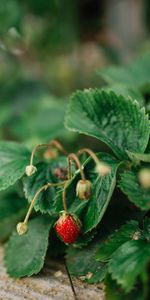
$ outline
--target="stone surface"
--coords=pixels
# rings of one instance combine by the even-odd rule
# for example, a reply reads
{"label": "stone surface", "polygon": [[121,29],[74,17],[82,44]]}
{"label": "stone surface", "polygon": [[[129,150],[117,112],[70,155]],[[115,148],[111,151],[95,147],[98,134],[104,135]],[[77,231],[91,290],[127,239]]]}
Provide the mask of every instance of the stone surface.
{"label": "stone surface", "polygon": [[[9,277],[6,273],[3,263],[3,249],[4,248],[0,247],[0,300],[62,300],[74,300],[75,298],[72,291],[68,276],[66,272],[65,266],[61,263],[55,260],[47,261],[43,270],[39,275],[28,278],[19,279],[15,280]],[[104,294],[101,285],[88,285],[78,280],[73,279],[73,284],[77,295],[76,300],[104,300]]]}

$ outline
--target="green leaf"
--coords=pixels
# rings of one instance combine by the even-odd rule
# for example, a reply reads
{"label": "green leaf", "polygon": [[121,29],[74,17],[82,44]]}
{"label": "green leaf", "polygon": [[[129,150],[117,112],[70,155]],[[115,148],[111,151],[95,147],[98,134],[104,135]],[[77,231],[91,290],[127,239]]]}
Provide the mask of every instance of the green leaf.
{"label": "green leaf", "polygon": [[130,159],[134,161],[135,163],[139,163],[140,161],[145,162],[150,162],[150,153],[141,153],[143,154],[139,153],[138,153],[127,151],[127,153]]}
{"label": "green leaf", "polygon": [[125,97],[123,98],[126,98],[130,96],[133,100],[137,100],[140,105],[143,106],[145,103],[144,97],[143,97],[141,92],[136,88],[132,86],[132,87],[126,85],[122,83],[120,84],[121,83],[117,83],[104,87],[106,86],[102,87],[108,92],[112,91],[119,96],[121,95]]}
{"label": "green leaf", "polygon": [[82,234],[80,235],[77,241],[74,245],[76,248],[80,248],[85,247],[93,240],[97,232],[95,228],[94,230],[91,231],[86,234],[82,235]]}
{"label": "green leaf", "polygon": [[79,276],[83,276],[84,277],[80,277],[85,280],[89,283],[95,283],[99,282],[103,280],[106,274],[107,267],[106,264],[98,262],[95,259],[95,255],[99,242],[97,243],[93,243],[85,248],[79,249],[71,247],[68,249],[66,257],[67,266],[71,275],[79,277]]}
{"label": "green leaf", "polygon": [[[124,292],[122,288],[116,282],[116,281],[111,278],[110,274],[108,274],[105,281],[105,295],[107,300],[143,300],[147,299],[148,293],[147,289],[148,285],[148,280],[145,280],[145,282],[142,282],[142,280],[138,281],[136,285],[133,290],[129,293],[128,294]],[[142,275],[143,277],[147,277],[144,271]]]}
{"label": "green leaf", "polygon": [[29,228],[28,232],[24,235],[20,237],[15,231],[5,247],[5,263],[7,270],[8,274],[13,277],[18,278],[26,276],[30,276],[37,273],[41,270],[43,266],[48,245],[49,232],[51,227],[53,226],[54,221],[52,218],[42,217],[44,216],[31,220],[29,223]]}
{"label": "green leaf", "polygon": [[[25,177],[23,180],[25,196],[28,200],[30,203],[33,198],[35,194],[41,187],[49,182],[54,183],[58,182],[59,180],[55,177],[53,171],[54,173],[55,168],[67,168],[67,161],[66,157],[60,157],[54,160],[52,160],[49,164],[45,163],[40,163],[36,166],[37,168],[37,172],[33,175],[30,177]],[[52,214],[53,212],[53,204],[57,191],[61,188],[51,187],[45,191],[41,192],[36,200],[34,205],[34,209],[41,212],[42,213],[47,213]]]}
{"label": "green leaf", "polygon": [[114,253],[109,263],[109,272],[111,273],[112,277],[112,278],[116,280],[118,284],[120,284],[126,292],[127,292],[131,291],[135,283],[137,278],[145,269],[147,265],[150,260],[150,244],[147,242],[143,240],[133,240],[127,242],[117,249]]}
{"label": "green leaf", "polygon": [[137,58],[135,62],[130,65],[126,67],[110,67],[103,70],[99,71],[99,75],[108,83],[110,84],[115,83],[125,84],[132,87],[145,88],[150,85],[150,64],[149,53],[147,53],[141,57]]}
{"label": "green leaf", "polygon": [[1,193],[0,196],[0,240],[2,241],[8,238],[12,231],[15,227],[17,223],[20,219],[22,219],[25,214],[27,207],[26,199],[18,197],[18,195],[14,192],[8,192],[6,193]]}
{"label": "green leaf", "polygon": [[25,168],[29,161],[30,155],[30,153],[23,145],[12,142],[6,142],[2,141],[4,142],[0,142],[0,163],[1,167],[0,174],[0,190],[2,190],[6,189],[13,184],[24,175],[25,171]]}
{"label": "green leaf", "polygon": [[150,220],[147,216],[144,221],[144,227],[143,234],[148,241],[150,241]]}
{"label": "green leaf", "polygon": [[120,159],[127,159],[128,157],[125,150],[136,152],[143,153],[147,146],[150,132],[150,127],[148,117],[145,113],[144,109],[141,109],[136,101],[133,102],[130,98],[125,99],[124,97],[118,96],[112,92],[108,93],[104,91],[100,90],[96,90],[88,89],[90,90],[80,91],[76,92],[72,97],[69,107],[68,112],[66,119],[66,125],[68,129],[89,135],[97,138],[106,143],[114,152]]}
{"label": "green leaf", "polygon": [[13,134],[18,137],[22,139],[27,143],[31,143],[33,139],[39,142],[45,142],[45,140],[50,140],[63,133],[64,129],[64,119],[66,107],[66,104],[62,99],[61,104],[57,97],[44,95],[43,94],[38,97],[36,94],[35,98],[36,102],[35,100],[32,104],[32,101],[28,109],[27,107],[24,114],[24,109],[20,116],[14,120],[12,130]]}
{"label": "green leaf", "polygon": [[130,221],[124,225],[114,233],[105,240],[101,245],[96,254],[96,258],[98,261],[105,262],[109,260],[114,252],[124,243],[132,239],[134,233],[139,232],[140,232],[137,222],[132,220],[133,221]]}
{"label": "green leaf", "polygon": [[124,193],[128,196],[129,200],[142,210],[145,211],[150,209],[150,189],[144,189],[140,184],[138,178],[138,170],[134,170],[136,171],[128,171],[124,172],[121,176],[121,179],[119,183],[119,186],[123,193]]}
{"label": "green leaf", "polygon": [[[85,170],[86,178],[92,182],[92,194],[90,200],[81,200],[76,197],[76,185],[81,176],[78,171],[72,181],[68,187],[67,192],[67,206],[69,211],[76,214],[81,218],[83,226],[82,227],[82,232],[86,233],[96,227],[101,220],[106,210],[109,203],[116,184],[116,175],[117,169],[121,163],[110,156],[109,154],[99,153],[98,156],[104,163],[108,164],[111,168],[111,172],[106,176],[101,177],[96,173],[95,168],[95,163],[90,159],[87,160],[84,165],[85,165],[84,170]],[[61,211],[63,209],[62,202],[62,195],[61,193],[56,197],[55,204],[55,208],[57,212]]]}
{"label": "green leaf", "polygon": [[5,0],[2,0],[0,4],[0,35],[6,37],[6,34],[8,34],[8,30],[13,27],[13,28],[17,28],[19,29],[20,27],[23,15],[22,7],[17,0],[9,0],[6,2],[3,1]]}

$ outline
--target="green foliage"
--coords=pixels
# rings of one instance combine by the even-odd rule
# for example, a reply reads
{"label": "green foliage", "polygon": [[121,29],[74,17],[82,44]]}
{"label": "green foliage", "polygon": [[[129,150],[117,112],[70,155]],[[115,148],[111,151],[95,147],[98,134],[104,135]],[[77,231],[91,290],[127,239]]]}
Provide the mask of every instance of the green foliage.
{"label": "green foliage", "polygon": [[[64,133],[65,129],[63,124],[65,113],[66,104],[62,99],[59,104],[58,98],[52,96],[48,97],[48,96],[41,92],[41,95],[33,95],[30,103],[24,103],[24,110],[20,112],[13,122],[12,133],[18,138],[23,139],[27,143],[31,143],[33,136],[36,142],[44,142],[52,139]],[[18,106],[18,103],[15,104]]]}
{"label": "green foliage", "polygon": [[142,280],[138,280],[137,284],[131,292],[127,293],[125,293],[123,289],[117,284],[115,280],[112,279],[110,275],[107,275],[105,282],[106,287],[105,290],[105,295],[107,300],[143,300],[147,299],[148,293],[147,287],[148,285],[148,276],[143,271],[141,278],[142,276]]}
{"label": "green foliage", "polygon": [[[150,223],[149,218],[144,219],[144,225],[143,229],[140,229],[136,221],[131,221],[122,226],[119,230],[106,238],[98,250],[96,254],[96,259],[101,262],[106,263],[108,260],[108,274],[110,275],[105,278],[107,283],[107,277],[111,279],[110,284],[107,285],[108,291],[108,296],[112,288],[112,299],[121,300],[121,295],[125,293],[125,299],[130,299],[130,295],[134,292],[138,291],[138,285],[142,283],[144,285],[142,293],[147,293],[147,279],[148,281],[147,265],[149,261],[149,254],[150,249],[149,245],[150,233],[149,227]],[[115,280],[113,283],[112,279]],[[116,290],[113,289],[116,287]]]}
{"label": "green foliage", "polygon": [[12,27],[17,27],[19,30],[21,23],[22,13],[22,9],[17,0],[9,0],[6,2],[3,0],[0,3],[0,35],[2,35],[2,36],[6,34],[8,30]]}
{"label": "green foliage", "polygon": [[115,94],[119,96],[121,95],[125,97],[123,98],[126,98],[130,96],[132,99],[136,99],[140,105],[141,106],[143,106],[145,104],[145,100],[140,90],[139,90],[135,87],[128,86],[122,83],[120,84],[121,83],[117,84],[119,83],[113,83],[115,84],[111,84],[105,87],[105,90],[110,92],[111,91],[115,92]]}
{"label": "green foliage", "polygon": [[136,101],[134,103],[130,98],[125,99],[123,96],[118,96],[112,92],[106,93],[105,91],[88,89],[82,92],[80,91],[76,92],[73,96],[70,103],[66,120],[66,124],[67,128],[77,132],[86,134],[97,138],[106,143],[114,152],[120,159],[127,159],[126,150],[134,152],[136,151],[140,153],[143,153],[147,146],[150,132],[150,128],[148,118],[145,114],[145,111],[139,107]]}
{"label": "green foliage", "polygon": [[39,273],[39,272],[43,266],[46,253],[48,245],[49,232],[54,222],[53,218],[43,217],[38,217],[34,219],[29,222],[29,228],[28,232],[24,236],[20,236],[15,232],[14,232],[6,246],[5,253],[5,266],[6,264],[8,274],[16,278],[27,276],[31,276],[31,275]]}
{"label": "green foliage", "polygon": [[89,232],[86,234],[81,234],[78,239],[76,243],[73,245],[77,248],[80,248],[85,247],[93,240],[97,233],[96,229],[93,229],[93,230]]}
{"label": "green foliage", "polygon": [[131,152],[127,151],[127,153],[130,159],[134,161],[135,163],[139,163],[140,161],[145,162],[149,162],[150,164],[150,153],[143,153],[145,154]]}
{"label": "green foliage", "polygon": [[100,76],[108,83],[112,84],[113,83],[118,83],[129,86],[130,87],[137,87],[137,88],[149,90],[150,88],[150,68],[149,51],[148,53],[138,58],[135,62],[130,65],[126,67],[110,67],[101,71],[99,71]]}
{"label": "green foliage", "polygon": [[[32,13],[35,16],[41,17],[42,21],[42,28],[36,34],[39,39],[40,40],[36,40],[39,50],[43,51],[47,53],[48,50],[54,51],[58,51],[62,47],[61,51],[65,49],[66,50],[75,39],[77,30],[75,26],[75,17],[76,3],[72,2],[68,0],[57,1],[53,0],[49,1],[43,1],[39,0],[37,1],[33,0],[31,1],[27,0],[28,4],[27,3],[28,8]],[[32,33],[34,39],[35,34],[30,27],[30,36]],[[63,11],[65,6],[67,9],[62,15],[62,9]],[[37,24],[38,26],[38,21]],[[45,45],[45,50],[44,48]]]}
{"label": "green foliage", "polygon": [[[98,225],[102,218],[106,210],[110,200],[115,187],[116,179],[116,173],[120,163],[110,156],[109,154],[99,153],[98,156],[101,159],[111,167],[111,171],[108,175],[103,177],[98,175],[95,170],[95,163],[88,159],[85,164],[85,172],[86,176],[92,183],[92,194],[89,200],[82,201],[76,197],[75,193],[76,183],[80,179],[79,172],[74,177],[72,181],[67,190],[67,206],[70,212],[77,214],[82,220],[83,227],[82,230],[85,234],[90,231]],[[55,205],[57,212],[61,211],[63,208],[61,198],[61,194],[57,196],[55,201],[56,203]]]}
{"label": "green foliage", "polygon": [[150,253],[150,246],[148,242],[143,240],[133,240],[125,243],[114,252],[116,253],[113,254],[109,264],[109,271],[112,275],[113,280],[114,279],[118,281],[116,282],[121,285],[124,289],[125,291],[129,292],[133,287],[135,283],[137,278],[145,269],[149,261]]}
{"label": "green foliage", "polygon": [[121,190],[125,193],[131,202],[133,203],[142,210],[146,211],[150,209],[150,189],[146,189],[141,186],[138,179],[138,173],[139,169],[131,171],[126,171],[121,175],[121,179],[119,183],[119,186]]}
{"label": "green foliage", "polygon": [[[55,176],[54,174],[55,168],[67,168],[67,162],[66,157],[61,157],[57,159],[53,161],[53,159],[49,164],[45,163],[40,163],[36,165],[37,169],[37,171],[33,176],[24,178],[23,181],[25,196],[28,200],[30,203],[35,194],[41,187],[49,182],[51,183],[55,183],[59,181]],[[42,213],[47,213],[52,214],[53,212],[53,205],[56,195],[58,188],[54,187],[50,187],[39,195],[34,205],[34,207],[36,211],[40,211]]]}
{"label": "green foliage", "polygon": [[84,222],[83,224],[84,228],[84,232],[87,232],[97,226],[98,224],[101,220],[106,210],[114,190],[116,182],[116,176],[117,168],[119,167],[119,163],[114,161],[111,157],[105,160],[105,158],[102,158],[102,154],[98,156],[104,160],[111,168],[111,173],[104,177],[96,176],[95,179],[92,173],[91,175],[91,168],[89,167],[91,177],[89,178],[93,177],[93,182],[92,180],[93,186],[93,195],[89,201],[89,205],[87,207],[84,212]]}
{"label": "green foliage", "polygon": [[96,259],[102,262],[106,262],[106,261],[110,260],[110,259],[115,251],[116,250],[124,243],[132,239],[134,234],[138,231],[139,232],[138,224],[137,222],[132,220],[133,221],[130,221],[126,224],[124,225],[118,230],[105,240],[102,244],[98,250],[96,254]]}
{"label": "green foliage", "polygon": [[144,222],[143,229],[143,234],[145,238],[149,241],[150,239],[150,219],[146,217],[146,219],[145,217],[143,224]]}
{"label": "green foliage", "polygon": [[83,279],[90,283],[95,283],[99,282],[103,280],[106,274],[107,268],[106,269],[106,264],[98,262],[95,259],[95,255],[99,242],[95,242],[85,248],[80,249],[74,248],[72,247],[68,249],[66,259],[67,264],[70,274],[77,277],[82,276]]}
{"label": "green foliage", "polygon": [[2,142],[1,140],[0,145],[0,163],[1,167],[0,174],[0,190],[3,190],[14,184],[19,179],[23,176],[25,172],[25,168],[29,161],[30,155],[30,153],[23,145],[12,142]]}
{"label": "green foliage", "polygon": [[[85,144],[91,145],[101,162],[105,163],[111,168],[111,172],[105,176],[98,175],[93,160],[82,155],[81,161],[86,177],[92,184],[92,193],[89,200],[80,200],[76,195],[76,186],[81,177],[79,170],[72,163],[72,177],[66,191],[66,202],[69,213],[73,213],[80,219],[82,224],[80,237],[73,246],[66,245],[57,238],[54,224],[63,208],[62,195],[63,187],[56,188],[52,187],[42,192],[35,201],[33,218],[29,223],[29,230],[24,236],[18,236],[17,231],[13,233],[5,248],[5,264],[9,275],[16,278],[37,274],[43,268],[46,253],[49,257],[66,255],[66,261],[70,274],[90,283],[96,283],[104,281],[107,300],[146,300],[149,276],[147,271],[150,260],[150,221],[149,217],[150,199],[150,190],[142,188],[138,179],[138,173],[143,167],[149,167],[150,159],[150,124],[148,119],[150,82],[149,77],[149,59],[148,55],[127,67],[116,67],[99,72],[102,78],[107,82],[107,86],[102,89],[90,89],[73,93],[66,116],[66,127],[73,131],[83,134],[76,144],[71,132],[67,134],[63,124],[66,106],[62,92],[68,94],[76,83],[80,89],[82,85],[77,77],[71,76],[70,68],[71,54],[69,59],[59,54],[59,58],[51,56],[49,50],[53,48],[60,52],[61,44],[64,52],[68,47],[70,34],[75,41],[74,22],[72,15],[73,5],[68,1],[53,1],[42,4],[41,0],[26,1],[26,8],[31,14],[20,20],[24,4],[9,0],[5,8],[8,12],[12,6],[12,14],[5,24],[3,16],[1,20],[2,52],[0,79],[3,109],[0,110],[0,138],[23,141],[25,145],[32,146],[40,142],[47,142],[51,139],[61,136],[61,140],[65,143],[70,152],[74,152]],[[68,166],[66,156],[60,156],[47,162],[41,150],[37,164],[36,157],[34,162],[38,171],[30,177],[23,176],[25,172],[25,168],[29,163],[31,153],[23,145],[12,142],[0,142],[0,190],[6,189],[15,184],[15,189],[10,189],[0,194],[0,240],[4,242],[15,228],[16,224],[24,219],[26,209],[38,190],[48,182],[55,183],[63,181],[57,177],[55,170],[61,168],[67,170]],[[104,153],[107,144],[117,158],[108,153]],[[62,9],[68,3],[66,12],[62,16]],[[62,98],[52,96],[51,89]],[[41,58],[39,63],[34,59],[34,55]],[[29,75],[33,76],[35,71],[37,78],[31,79]],[[0,15],[4,8],[0,4]],[[24,40],[20,30],[22,25]],[[98,142],[90,137],[96,137]],[[34,217],[37,211],[39,216]]]}
{"label": "green foliage", "polygon": [[2,241],[8,238],[12,231],[15,227],[17,222],[21,220],[25,214],[27,208],[27,204],[24,198],[20,198],[15,192],[10,191],[4,193],[4,192],[0,194],[0,240]]}

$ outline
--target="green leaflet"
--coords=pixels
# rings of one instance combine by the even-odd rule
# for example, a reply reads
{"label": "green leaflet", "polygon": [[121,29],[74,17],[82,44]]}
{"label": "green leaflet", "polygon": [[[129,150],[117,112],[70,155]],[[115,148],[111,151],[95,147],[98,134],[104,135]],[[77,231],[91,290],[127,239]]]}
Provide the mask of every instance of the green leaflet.
{"label": "green leaflet", "polygon": [[150,127],[147,114],[145,116],[145,110],[140,108],[137,102],[129,98],[125,99],[123,96],[118,96],[112,92],[108,93],[102,90],[92,89],[88,89],[90,90],[79,91],[74,94],[71,99],[66,118],[66,127],[71,130],[86,134],[97,138],[104,142],[111,148],[118,158],[123,159],[127,159],[128,157],[125,150],[136,152],[143,153],[147,146],[150,132]]}
{"label": "green leaflet", "polygon": [[28,232],[24,235],[20,237],[15,231],[10,239],[5,248],[5,263],[7,270],[8,274],[13,277],[18,278],[26,276],[30,276],[37,273],[41,270],[43,266],[48,245],[49,233],[50,229],[54,223],[54,219],[48,217],[42,216],[32,220],[29,223],[29,228]]}
{"label": "green leaflet", "polygon": [[125,83],[115,83],[110,85],[109,85],[105,87],[105,86],[103,87],[107,92],[114,91],[116,95],[120,96],[121,95],[125,97],[123,98],[126,98],[130,96],[133,100],[137,100],[141,107],[142,106],[146,103],[145,102],[144,97],[143,97],[141,92],[135,87],[134,88],[124,84]]}
{"label": "green leaflet", "polygon": [[[40,163],[36,165],[37,169],[36,173],[30,177],[25,177],[23,180],[25,196],[28,200],[30,203],[33,198],[36,192],[44,185],[49,182],[54,183],[58,182],[59,181],[57,177],[55,177],[53,171],[54,173],[55,168],[67,168],[67,161],[66,157],[60,157],[55,160],[52,160],[49,164],[45,163]],[[55,187],[50,187],[45,191],[41,192],[35,202],[35,203],[34,207],[36,211],[40,211],[42,213],[47,213],[52,214],[53,212],[53,203],[56,196],[56,192],[61,189],[59,187],[59,189]]]}
{"label": "green leaflet", "polygon": [[86,234],[82,235],[82,234],[80,235],[77,241],[74,245],[76,248],[80,248],[85,247],[90,243],[91,243],[91,242],[95,237],[97,233],[96,229],[95,229],[91,231]]}
{"label": "green leaflet", "polygon": [[150,220],[147,216],[144,220],[144,224],[143,228],[144,226],[143,233],[144,237],[149,241],[150,241]]}
{"label": "green leaflet", "polygon": [[[15,29],[20,30],[22,20],[23,16],[23,10],[20,4],[16,1],[8,0],[4,5],[4,1],[1,1],[0,10],[0,17],[1,15],[0,22],[0,36],[5,38],[8,33],[8,30],[13,27],[13,28],[17,28]],[[11,71],[11,66],[10,69]],[[10,88],[9,86],[8,89]]]}
{"label": "green leaflet", "polygon": [[105,295],[107,300],[143,300],[147,299],[148,293],[147,286],[148,288],[148,277],[144,271],[141,275],[142,275],[142,280],[139,280],[134,288],[131,292],[127,293],[125,293],[123,289],[116,283],[116,281],[111,278],[110,274],[107,275],[105,282],[105,287],[106,285],[105,291]]}
{"label": "green leaflet", "polygon": [[140,230],[138,226],[138,222],[132,220],[128,222],[115,232],[104,241],[100,246],[96,254],[96,258],[98,261],[105,262],[109,260],[114,252],[124,243],[132,239],[134,233],[139,232],[140,234]]}
{"label": "green leaflet", "polygon": [[[36,94],[36,101],[33,101],[33,97],[31,100],[33,102],[28,109],[26,107],[26,113],[22,113],[14,122],[13,126],[12,131],[15,136],[20,138],[24,140],[27,144],[32,142],[33,139],[39,142],[44,142],[50,140],[63,133],[64,127],[63,123],[65,114],[66,107],[66,103],[62,100],[61,105],[56,97],[52,96],[47,96],[47,94],[41,94],[40,96]],[[33,113],[34,110],[34,115]]]}
{"label": "green leaflet", "polygon": [[0,190],[2,190],[6,189],[13,184],[24,175],[25,171],[25,168],[29,161],[30,156],[30,152],[23,146],[20,144],[12,142],[6,142],[2,141],[4,142],[0,142],[0,167],[1,165],[0,172]]}
{"label": "green leaflet", "polygon": [[0,193],[0,240],[2,241],[8,238],[12,231],[15,227],[17,222],[24,217],[27,207],[27,203],[25,199],[23,198],[18,197],[18,195],[14,192]]}
{"label": "green leaflet", "polygon": [[113,83],[120,83],[125,84],[132,87],[145,88],[146,88],[150,87],[150,61],[149,56],[150,58],[150,53],[146,53],[146,54],[140,57],[132,64],[126,67],[110,67],[103,70],[99,71],[99,75],[108,83],[112,84]]}
{"label": "green leaflet", "polygon": [[[67,250],[66,260],[67,264],[67,266],[71,275],[76,276],[84,276],[83,279],[90,283],[95,283],[99,282],[103,280],[106,274],[107,268],[106,264],[98,262],[95,259],[95,254],[99,243],[95,242],[85,247],[87,248],[79,249],[71,247]],[[92,277],[89,278],[88,275]]]}
{"label": "green leaflet", "polygon": [[150,209],[150,189],[144,189],[140,184],[138,180],[138,170],[134,170],[132,171],[127,171],[123,173],[122,172],[120,183],[119,181],[119,186],[123,193],[124,193],[128,196],[129,200],[142,210],[145,211]]}
{"label": "green leaflet", "polygon": [[120,284],[125,291],[127,292],[131,291],[135,283],[138,276],[145,270],[146,266],[150,260],[150,246],[148,242],[144,240],[133,240],[125,243],[120,247],[116,250],[112,256],[112,259],[110,260],[108,269],[112,276],[112,278],[116,280],[118,284]]}
{"label": "green leaflet", "polygon": [[[69,211],[76,214],[81,218],[83,226],[82,229],[83,233],[86,233],[96,227],[101,220],[106,210],[110,200],[115,187],[116,181],[116,175],[117,169],[121,163],[110,156],[109,154],[99,153],[98,156],[101,160],[111,166],[111,172],[107,176],[101,177],[96,173],[95,168],[95,163],[89,158],[85,163],[85,173],[87,179],[91,180],[92,184],[92,194],[90,200],[81,200],[76,197],[76,185],[80,177],[79,171],[77,172],[69,186],[67,190],[67,204]],[[62,196],[60,192],[55,200],[55,208],[57,213],[63,209],[62,202]]]}
{"label": "green leaflet", "polygon": [[135,163],[139,163],[140,161],[145,162],[149,162],[150,164],[150,153],[141,153],[143,154],[139,153],[136,153],[127,151],[127,153],[130,159],[134,161]]}

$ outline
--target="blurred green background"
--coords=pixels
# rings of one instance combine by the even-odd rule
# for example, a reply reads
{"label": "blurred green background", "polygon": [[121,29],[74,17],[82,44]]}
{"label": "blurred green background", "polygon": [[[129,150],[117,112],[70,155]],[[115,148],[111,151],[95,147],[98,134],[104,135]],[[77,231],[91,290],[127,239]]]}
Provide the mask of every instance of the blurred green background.
{"label": "blurred green background", "polygon": [[39,142],[46,142],[53,138],[58,138],[66,145],[71,148],[83,143],[87,138],[80,137],[65,130],[63,124],[66,105],[72,92],[78,89],[93,87],[101,87],[104,83],[101,78],[97,75],[96,71],[113,64],[117,65],[131,63],[137,55],[141,54],[150,49],[149,37],[150,29],[150,2],[147,0],[109,0],[105,1],[95,0],[21,0],[0,0],[0,139],[14,140],[23,142],[30,147]]}

